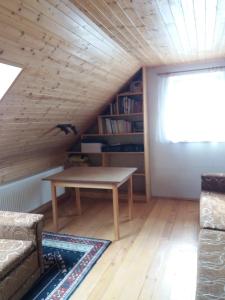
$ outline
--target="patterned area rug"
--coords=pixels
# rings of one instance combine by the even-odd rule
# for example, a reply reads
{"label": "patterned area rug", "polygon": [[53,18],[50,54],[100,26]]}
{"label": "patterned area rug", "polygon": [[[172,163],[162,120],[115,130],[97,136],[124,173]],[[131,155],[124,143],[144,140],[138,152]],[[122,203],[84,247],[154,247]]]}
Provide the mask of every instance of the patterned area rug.
{"label": "patterned area rug", "polygon": [[93,266],[109,245],[111,241],[98,239],[81,237],[62,234],[49,233],[45,232],[43,235],[42,245],[43,243],[43,253],[45,272],[30,291],[24,296],[23,300],[54,300],[58,299],[63,300],[69,299],[71,295],[89,272]]}

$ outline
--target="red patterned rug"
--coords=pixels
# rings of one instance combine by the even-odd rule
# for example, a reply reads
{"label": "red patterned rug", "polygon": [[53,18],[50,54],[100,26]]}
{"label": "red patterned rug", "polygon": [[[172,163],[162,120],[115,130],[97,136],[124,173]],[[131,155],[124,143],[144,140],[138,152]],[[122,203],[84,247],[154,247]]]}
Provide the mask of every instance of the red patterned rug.
{"label": "red patterned rug", "polygon": [[58,234],[45,232],[42,239],[43,249],[43,256],[45,269],[44,273],[29,292],[24,296],[23,300],[54,300],[58,299],[63,300],[69,299],[71,295],[76,289],[109,245],[111,242],[107,240],[98,239],[81,237],[63,234]]}

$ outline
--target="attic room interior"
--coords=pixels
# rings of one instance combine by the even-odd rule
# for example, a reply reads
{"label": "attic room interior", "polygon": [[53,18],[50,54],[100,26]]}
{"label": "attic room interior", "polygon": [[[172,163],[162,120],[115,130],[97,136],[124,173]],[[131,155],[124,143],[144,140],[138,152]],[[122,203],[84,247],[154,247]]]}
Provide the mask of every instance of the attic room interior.
{"label": "attic room interior", "polygon": [[77,300],[204,300],[225,299],[225,59],[225,0],[0,0],[0,300]]}

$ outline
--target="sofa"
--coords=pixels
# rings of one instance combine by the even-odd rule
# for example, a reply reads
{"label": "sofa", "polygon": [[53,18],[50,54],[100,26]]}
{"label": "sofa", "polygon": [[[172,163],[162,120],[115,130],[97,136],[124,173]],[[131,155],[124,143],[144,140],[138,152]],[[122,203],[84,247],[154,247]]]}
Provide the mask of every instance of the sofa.
{"label": "sofa", "polygon": [[43,216],[38,214],[19,213],[15,212],[0,211],[0,300],[16,300],[21,299],[23,295],[27,292],[40,275],[43,270],[41,237],[43,224]]}
{"label": "sofa", "polygon": [[196,291],[196,300],[206,300],[225,299],[225,174],[221,173],[217,174],[202,174],[202,189],[200,199],[200,231],[199,238],[198,261],[197,288]]}

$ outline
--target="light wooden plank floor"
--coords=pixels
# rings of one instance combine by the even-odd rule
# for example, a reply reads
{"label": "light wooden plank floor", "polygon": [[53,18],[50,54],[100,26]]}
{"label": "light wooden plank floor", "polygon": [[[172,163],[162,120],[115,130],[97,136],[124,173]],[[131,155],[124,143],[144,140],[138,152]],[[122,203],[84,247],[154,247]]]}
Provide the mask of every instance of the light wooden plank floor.
{"label": "light wooden plank floor", "polygon": [[[150,300],[194,300],[195,294],[198,231],[199,203],[194,201],[162,199],[155,199],[150,204],[142,203],[134,203],[134,217],[133,221],[128,221],[127,206],[125,202],[120,203],[121,241],[113,242],[70,299],[75,300],[101,300]],[[83,215],[78,217],[74,213],[75,201],[69,200],[65,201],[60,207],[60,224],[65,227],[60,231],[64,233],[114,240],[113,229],[112,202],[108,200],[82,199]],[[53,226],[50,211],[46,215],[46,230],[52,230]]]}

